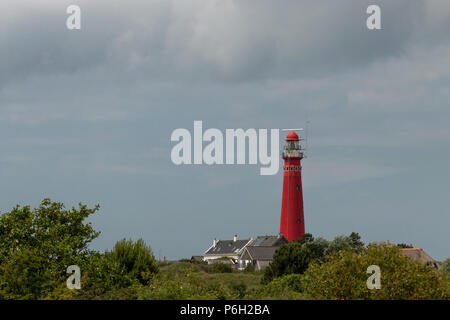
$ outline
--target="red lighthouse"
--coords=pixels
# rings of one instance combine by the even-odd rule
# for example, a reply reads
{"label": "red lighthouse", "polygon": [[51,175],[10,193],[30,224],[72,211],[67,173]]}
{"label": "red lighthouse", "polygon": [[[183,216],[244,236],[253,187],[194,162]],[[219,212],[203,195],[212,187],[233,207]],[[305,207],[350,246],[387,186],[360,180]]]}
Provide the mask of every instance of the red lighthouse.
{"label": "red lighthouse", "polygon": [[303,158],[303,153],[299,141],[300,140],[297,134],[292,131],[287,135],[285,148],[282,156],[284,160],[283,189],[280,227],[280,231],[289,242],[299,238],[303,238],[305,231],[302,188],[301,169],[302,171],[301,161]]}

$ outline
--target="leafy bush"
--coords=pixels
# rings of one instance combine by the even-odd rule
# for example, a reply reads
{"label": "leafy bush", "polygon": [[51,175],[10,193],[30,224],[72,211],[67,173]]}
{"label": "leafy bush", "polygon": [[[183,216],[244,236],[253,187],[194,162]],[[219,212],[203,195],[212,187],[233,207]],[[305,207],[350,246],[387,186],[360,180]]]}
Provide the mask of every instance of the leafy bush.
{"label": "leafy bush", "polygon": [[142,285],[147,285],[154,276],[159,272],[159,268],[155,260],[150,247],[141,239],[135,242],[123,239],[117,242],[112,251],[104,254],[97,253],[93,254],[80,266],[82,273],[81,290],[70,290],[62,286],[48,297],[52,299],[116,299],[137,299],[137,288]]}
{"label": "leafy bush", "polygon": [[[380,244],[378,245],[370,245],[362,255],[349,250],[345,250],[335,254],[326,263],[313,262],[305,273],[303,278],[306,293],[316,299],[450,299],[449,282],[432,268],[414,262],[401,254],[398,247],[388,244]],[[366,283],[369,276],[366,272],[369,265],[376,265],[380,267],[381,273],[381,289],[368,289]]]}
{"label": "leafy bush", "polygon": [[303,299],[306,297],[301,293],[304,291],[303,284],[303,276],[298,274],[290,274],[277,278],[273,279],[271,282],[265,285],[260,289],[256,291],[256,292],[252,298],[257,299],[286,299],[290,300],[295,299]]}
{"label": "leafy bush", "polygon": [[133,278],[137,279],[142,284],[147,284],[154,274],[159,273],[159,268],[150,247],[146,245],[144,241],[140,239],[135,242],[131,240],[121,239],[123,240],[118,241],[111,252],[106,252],[105,257],[112,265],[116,265],[120,274],[126,274]]}
{"label": "leafy bush", "polygon": [[185,268],[183,274],[179,273],[174,275],[170,274],[161,275],[154,278],[148,286],[142,287],[138,292],[138,299],[163,300],[173,300],[196,299],[217,300],[238,298],[238,293],[236,287],[234,290],[228,286],[216,281],[209,281],[206,279],[200,277],[198,273],[193,273],[191,268]]}
{"label": "leafy bush", "polygon": [[233,271],[233,270],[230,264],[220,263],[215,263],[211,265],[210,264],[209,272],[216,273],[232,273]]}
{"label": "leafy bush", "polygon": [[50,272],[48,261],[40,256],[36,250],[25,249],[14,252],[7,263],[3,264],[0,268],[1,276],[1,295],[6,299],[37,299],[53,289],[55,285],[55,281]]}
{"label": "leafy bush", "polygon": [[245,283],[239,282],[232,282],[230,285],[230,287],[234,293],[239,299],[243,299],[245,296],[247,292],[247,287]]}
{"label": "leafy bush", "polygon": [[105,254],[98,253],[91,256],[85,264],[81,267],[82,273],[81,290],[69,290],[64,286],[60,289],[63,291],[77,291],[68,296],[71,297],[76,297],[80,299],[94,299],[103,296],[108,292],[122,288],[127,288],[140,282],[136,278],[135,274],[126,272],[128,271],[117,261]]}
{"label": "leafy bush", "polygon": [[447,258],[442,264],[442,269],[444,274],[450,278],[450,258]]}

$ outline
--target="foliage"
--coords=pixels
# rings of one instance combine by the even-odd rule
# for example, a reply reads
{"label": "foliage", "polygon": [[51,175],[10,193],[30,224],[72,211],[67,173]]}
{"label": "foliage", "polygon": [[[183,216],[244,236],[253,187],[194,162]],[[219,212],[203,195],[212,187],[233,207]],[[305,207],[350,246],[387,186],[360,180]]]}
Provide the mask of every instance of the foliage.
{"label": "foliage", "polygon": [[238,292],[233,293],[233,289],[225,283],[216,281],[207,281],[210,279],[208,278],[201,277],[199,273],[194,272],[192,267],[181,267],[176,274],[172,274],[166,273],[154,278],[149,285],[141,288],[138,293],[138,299],[165,300],[198,299],[227,299],[238,298]]}
{"label": "foliage", "polygon": [[239,299],[243,299],[245,296],[247,292],[247,287],[244,283],[234,282],[230,286]]}
{"label": "foliage", "polygon": [[304,299],[305,297],[302,293],[304,290],[302,282],[303,276],[298,274],[290,274],[277,278],[273,279],[273,280],[258,290],[256,292],[252,298],[259,299]]}
{"label": "foliage", "polygon": [[142,286],[138,291],[138,299],[242,299],[257,298],[256,293],[261,287],[261,273],[255,273],[236,272],[228,273],[212,273],[210,269],[213,265],[206,265],[193,264],[177,261],[161,266],[159,274],[154,278],[148,286]]}
{"label": "foliage", "polygon": [[357,252],[362,250],[364,248],[364,244],[361,240],[359,233],[352,232],[349,237],[350,242],[350,246],[351,246],[353,250],[357,251]]}
{"label": "foliage", "polygon": [[332,242],[322,238],[315,238],[307,232],[302,239],[294,242],[288,243],[282,246],[275,252],[272,263],[265,270],[263,281],[266,284],[274,278],[293,273],[302,274],[307,269],[310,262],[315,260],[322,261],[326,261],[327,257],[335,252],[343,250],[351,250],[355,252],[362,252],[364,245],[360,238],[359,234],[352,232],[350,236],[337,236]]}
{"label": "foliage", "polygon": [[1,265],[1,286],[2,296],[7,299],[37,299],[45,292],[50,292],[54,286],[54,280],[49,270],[48,263],[36,250],[24,249],[19,251],[14,252],[7,263]]}
{"label": "foliage", "polygon": [[82,266],[92,252],[88,247],[89,243],[100,234],[84,221],[99,209],[99,205],[91,209],[80,203],[78,209],[74,208],[66,210],[63,204],[58,202],[53,202],[49,199],[44,199],[38,208],[32,209],[28,206],[21,207],[18,205],[9,212],[1,214],[0,219],[0,286],[2,295],[7,297],[30,298],[36,299],[44,295],[50,290],[54,289],[57,284],[65,279],[67,266],[76,264]]}
{"label": "foliage", "polygon": [[270,265],[266,268],[263,280],[264,284],[270,282],[273,278],[282,276],[286,274],[297,273],[301,274],[307,269],[310,262],[313,258],[312,251],[306,246],[298,242],[291,242],[281,246],[278,250],[276,250],[274,255],[273,260]]}
{"label": "foliage", "polygon": [[65,285],[59,291],[70,291],[72,294],[68,296],[69,298],[86,299],[94,299],[97,297],[102,297],[109,292],[123,288],[127,288],[135,284],[140,283],[136,279],[134,274],[127,273],[126,269],[121,266],[119,262],[115,261],[105,254],[96,253],[89,257],[87,261],[82,268],[82,286],[81,290],[68,290]]}
{"label": "foliage", "polygon": [[154,274],[158,273],[159,268],[150,247],[146,245],[144,241],[140,239],[135,242],[131,240],[121,239],[123,240],[118,241],[111,252],[106,252],[105,256],[112,264],[116,264],[121,274],[125,273],[131,277],[136,279],[142,284],[148,284],[149,281]]}
{"label": "foliage", "polygon": [[233,270],[230,264],[222,263],[215,263],[211,265],[208,271],[214,273],[232,273],[233,271]]}
{"label": "foliage", "polygon": [[447,258],[442,264],[442,269],[444,274],[450,278],[450,258]]}
{"label": "foliage", "polygon": [[[356,253],[350,250],[344,250],[334,254],[329,261],[323,263],[313,262],[305,273],[304,278],[305,293],[316,299],[450,299],[449,282],[438,273],[430,267],[413,262],[401,254],[398,247],[389,244],[369,245],[363,254]],[[380,267],[381,273],[381,289],[368,290],[366,283],[369,276],[366,271],[369,265],[376,265]]]}
{"label": "foliage", "polygon": [[51,264],[60,274],[64,274],[68,266],[77,262],[77,258],[81,258],[89,255],[88,245],[92,240],[98,237],[99,233],[92,228],[91,223],[85,223],[85,219],[97,211],[99,206],[90,209],[85,205],[79,204],[78,210],[73,207],[71,210],[66,210],[63,204],[58,202],[53,202],[49,199],[44,199],[38,208],[31,210],[29,206],[22,207],[18,206],[14,207],[10,212],[4,213],[0,216],[0,263],[6,262],[17,251],[26,249],[35,250]]}
{"label": "foliage", "polygon": [[[125,298],[128,294],[130,299],[137,299],[137,290],[140,286],[149,284],[151,279],[159,272],[159,268],[150,248],[142,239],[135,241],[122,239],[116,243],[113,250],[104,254],[97,253],[90,256],[84,264],[82,278],[82,286],[81,290],[69,290],[63,287],[59,288],[59,293],[65,299],[120,299]],[[66,291],[77,291],[69,293]]]}

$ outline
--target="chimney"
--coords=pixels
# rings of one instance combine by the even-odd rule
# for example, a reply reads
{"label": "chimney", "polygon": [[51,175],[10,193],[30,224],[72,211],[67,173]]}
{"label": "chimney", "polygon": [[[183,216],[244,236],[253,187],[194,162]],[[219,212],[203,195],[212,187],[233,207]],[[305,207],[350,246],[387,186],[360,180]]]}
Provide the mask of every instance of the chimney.
{"label": "chimney", "polygon": [[216,238],[214,238],[213,243],[213,247],[216,247],[217,242]]}
{"label": "chimney", "polygon": [[234,235],[233,241],[236,242],[238,239],[237,235]]}

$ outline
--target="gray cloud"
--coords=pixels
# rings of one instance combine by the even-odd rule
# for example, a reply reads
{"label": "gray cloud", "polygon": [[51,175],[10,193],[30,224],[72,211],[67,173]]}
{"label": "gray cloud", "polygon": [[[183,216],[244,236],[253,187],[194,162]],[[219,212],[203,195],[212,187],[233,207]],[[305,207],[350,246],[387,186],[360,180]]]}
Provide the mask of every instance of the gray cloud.
{"label": "gray cloud", "polygon": [[81,31],[72,32],[65,29],[65,8],[71,1],[52,1],[31,3],[18,0],[21,5],[11,6],[8,0],[2,4],[0,16],[6,23],[0,37],[2,43],[0,67],[3,83],[36,74],[40,75],[66,73],[72,74],[92,68],[104,68],[115,71],[115,75],[141,76],[147,79],[223,81],[256,81],[273,78],[298,78],[312,76],[321,76],[354,68],[360,68],[375,61],[407,54],[411,43],[421,38],[427,39],[431,29],[435,39],[448,38],[445,15],[432,5],[427,5],[422,1],[375,1],[383,7],[383,26],[387,32],[370,32],[365,28],[366,7],[374,1],[329,1],[315,2],[283,1],[283,5],[270,1],[140,1],[128,1],[125,9],[119,1],[75,1],[82,8],[83,26]]}

